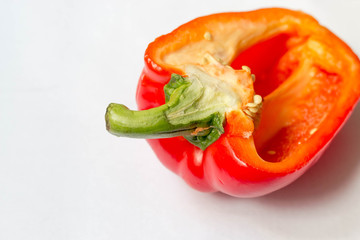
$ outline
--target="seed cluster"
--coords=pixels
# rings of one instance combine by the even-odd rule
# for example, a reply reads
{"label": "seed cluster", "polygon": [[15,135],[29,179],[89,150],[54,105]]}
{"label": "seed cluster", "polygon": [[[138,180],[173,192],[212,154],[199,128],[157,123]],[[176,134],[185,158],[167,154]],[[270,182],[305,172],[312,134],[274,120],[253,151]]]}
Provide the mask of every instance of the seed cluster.
{"label": "seed cluster", "polygon": [[253,98],[253,102],[250,102],[245,105],[245,109],[243,110],[245,114],[254,119],[257,115],[262,106],[262,97],[259,95],[254,95]]}
{"label": "seed cluster", "polygon": [[[259,95],[254,95],[253,98],[253,102],[250,102],[246,104],[244,109],[243,112],[248,116],[255,120],[257,118],[260,108],[261,110],[262,104],[262,97]],[[251,76],[252,79],[255,83],[255,75],[253,74],[251,74],[251,69],[247,66],[242,66],[242,70],[246,71],[247,72],[252,75]]]}

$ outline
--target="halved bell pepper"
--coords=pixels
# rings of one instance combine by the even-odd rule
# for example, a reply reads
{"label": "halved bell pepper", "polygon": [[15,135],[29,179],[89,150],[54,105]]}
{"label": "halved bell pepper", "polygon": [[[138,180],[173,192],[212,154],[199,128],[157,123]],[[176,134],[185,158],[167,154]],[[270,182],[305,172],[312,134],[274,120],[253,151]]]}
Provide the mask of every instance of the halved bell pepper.
{"label": "halved bell pepper", "polygon": [[216,14],[198,18],[183,25],[149,44],[145,54],[145,67],[140,78],[137,91],[137,101],[140,111],[132,111],[119,104],[110,104],[106,114],[107,130],[116,135],[149,138],[148,142],[162,163],[172,171],[179,175],[193,188],[206,192],[219,191],[236,197],[254,197],[264,195],[279,189],[294,181],[316,162],[349,116],[360,97],[360,63],[358,58],[346,44],[306,13],[284,9],[270,8],[247,12]]}

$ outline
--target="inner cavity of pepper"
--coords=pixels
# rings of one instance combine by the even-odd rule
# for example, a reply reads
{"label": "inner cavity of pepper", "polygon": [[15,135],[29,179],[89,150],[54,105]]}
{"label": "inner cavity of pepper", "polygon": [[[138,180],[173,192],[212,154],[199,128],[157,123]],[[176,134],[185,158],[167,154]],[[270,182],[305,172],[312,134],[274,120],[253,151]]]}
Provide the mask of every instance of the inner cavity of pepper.
{"label": "inner cavity of pepper", "polygon": [[338,75],[324,69],[317,63],[307,59],[301,54],[307,51],[308,38],[295,36],[287,34],[280,34],[267,40],[256,44],[240,53],[233,61],[231,65],[234,69],[240,69],[244,65],[249,66],[256,77],[254,85],[255,92],[263,97],[264,101],[260,123],[258,127],[253,134],[255,146],[259,155],[263,160],[271,162],[279,162],[285,159],[292,153],[296,152],[300,145],[304,143],[310,138],[316,136],[319,125],[326,119],[326,115],[332,110],[332,106],[333,99],[340,94],[339,91],[342,80]]}

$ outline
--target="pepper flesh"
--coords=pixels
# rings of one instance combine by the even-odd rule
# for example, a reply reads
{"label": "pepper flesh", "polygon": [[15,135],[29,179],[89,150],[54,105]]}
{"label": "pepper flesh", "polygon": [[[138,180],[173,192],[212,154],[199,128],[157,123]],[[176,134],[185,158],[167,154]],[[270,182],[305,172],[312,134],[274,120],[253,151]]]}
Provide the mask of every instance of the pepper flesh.
{"label": "pepper flesh", "polygon": [[303,13],[284,9],[272,8],[240,13],[223,13],[202,17],[185,24],[168,34],[160,37],[150,44],[145,54],[145,66],[140,78],[137,91],[137,102],[140,110],[157,107],[165,103],[163,88],[170,78],[171,73],[184,74],[184,69],[187,64],[201,64],[203,55],[209,53],[219,59],[222,63],[231,65],[234,69],[240,69],[242,65],[248,65],[256,76],[255,91],[264,97],[261,120],[258,127],[251,136],[245,137],[238,134],[238,114],[234,113],[227,114],[224,134],[204,151],[193,145],[181,137],[165,139],[151,139],[147,140],[162,163],[168,168],[183,178],[189,185],[198,190],[206,192],[219,191],[236,197],[254,197],[264,195],[279,189],[294,181],[316,162],[352,111],[360,96],[360,63],[357,57],[346,44],[310,16]]}

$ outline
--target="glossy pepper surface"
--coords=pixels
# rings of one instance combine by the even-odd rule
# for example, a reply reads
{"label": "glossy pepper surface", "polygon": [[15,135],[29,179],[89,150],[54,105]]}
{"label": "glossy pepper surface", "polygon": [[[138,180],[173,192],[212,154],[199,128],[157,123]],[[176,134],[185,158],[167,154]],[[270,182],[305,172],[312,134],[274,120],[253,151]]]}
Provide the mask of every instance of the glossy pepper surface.
{"label": "glossy pepper surface", "polygon": [[[307,14],[293,10],[271,8],[247,12],[216,14],[198,18],[185,24],[150,43],[145,53],[145,66],[139,81],[136,99],[140,110],[150,110],[134,112],[116,104],[109,105],[106,116],[108,130],[115,135],[152,138],[147,140],[157,156],[166,167],[180,176],[193,188],[206,192],[219,191],[236,197],[256,197],[275,191],[294,181],[316,162],[351,113],[360,96],[360,64],[358,58],[345,43]],[[194,86],[198,79],[203,86],[209,83],[212,87],[212,91]],[[182,115],[189,115],[185,122]],[[219,102],[227,102],[219,107]],[[226,97],[235,93],[233,98]],[[201,91],[204,95],[195,95]]]}

